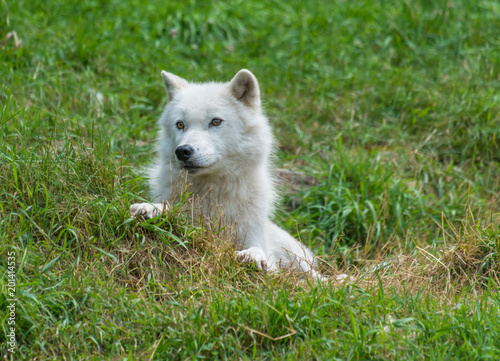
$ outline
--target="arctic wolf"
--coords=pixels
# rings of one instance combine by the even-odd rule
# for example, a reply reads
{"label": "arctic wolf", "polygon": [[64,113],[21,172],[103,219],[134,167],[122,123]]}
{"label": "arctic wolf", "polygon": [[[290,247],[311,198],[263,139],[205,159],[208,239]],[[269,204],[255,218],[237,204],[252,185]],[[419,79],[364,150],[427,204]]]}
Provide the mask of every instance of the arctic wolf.
{"label": "arctic wolf", "polygon": [[201,199],[200,206],[206,215],[212,216],[215,209],[222,208],[223,223],[236,226],[238,251],[236,253],[239,260],[250,263],[261,269],[273,272],[286,269],[307,273],[314,278],[322,278],[313,268],[313,256],[311,251],[271,221],[276,198],[275,183],[270,169],[274,145],[274,140],[269,122],[262,110],[259,87],[256,77],[248,70],[239,71],[229,83],[191,83],[173,74],[162,71],[161,75],[168,94],[168,103],[159,121],[160,131],[156,161],[149,171],[150,187],[152,203],[133,204],[130,208],[131,215],[151,218],[158,215],[168,207],[164,201],[172,199],[172,180],[185,176],[192,186],[191,191]]}

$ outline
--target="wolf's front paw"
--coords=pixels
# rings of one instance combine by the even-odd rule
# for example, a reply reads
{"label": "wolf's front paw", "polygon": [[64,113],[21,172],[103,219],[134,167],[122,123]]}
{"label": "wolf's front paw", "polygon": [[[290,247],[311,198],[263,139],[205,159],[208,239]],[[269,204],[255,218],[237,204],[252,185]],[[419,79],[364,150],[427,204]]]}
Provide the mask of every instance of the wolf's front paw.
{"label": "wolf's front paw", "polygon": [[254,263],[257,268],[265,271],[268,267],[266,257],[264,251],[260,248],[256,247],[252,247],[235,253],[239,261],[247,263]]}
{"label": "wolf's front paw", "polygon": [[349,277],[347,274],[343,273],[340,274],[335,277],[336,281],[340,283],[343,283],[350,278]]}
{"label": "wolf's front paw", "polygon": [[130,206],[129,211],[132,218],[141,217],[145,219],[149,219],[159,216],[162,208],[166,209],[166,204],[164,208],[162,204],[137,203]]}

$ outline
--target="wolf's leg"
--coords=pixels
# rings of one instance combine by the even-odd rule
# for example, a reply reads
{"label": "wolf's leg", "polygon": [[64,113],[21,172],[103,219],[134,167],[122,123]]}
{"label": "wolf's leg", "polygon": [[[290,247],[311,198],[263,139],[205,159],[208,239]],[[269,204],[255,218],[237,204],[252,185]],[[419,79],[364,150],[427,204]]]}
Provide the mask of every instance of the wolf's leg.
{"label": "wolf's leg", "polygon": [[287,232],[270,221],[267,226],[269,243],[272,258],[274,259],[279,268],[284,270],[291,269],[297,272],[306,274],[314,279],[322,281],[326,279],[318,272],[314,270],[314,258],[312,252],[304,245],[294,238]]}
{"label": "wolf's leg", "polygon": [[129,211],[132,218],[141,217],[148,219],[156,217],[168,209],[167,202],[157,203],[153,204],[147,203],[137,203],[130,206]]}

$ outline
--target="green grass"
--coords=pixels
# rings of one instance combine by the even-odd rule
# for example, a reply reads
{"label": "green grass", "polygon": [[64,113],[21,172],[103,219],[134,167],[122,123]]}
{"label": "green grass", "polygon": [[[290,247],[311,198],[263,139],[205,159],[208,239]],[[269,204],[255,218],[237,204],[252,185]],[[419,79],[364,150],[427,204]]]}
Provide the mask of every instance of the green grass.
{"label": "green grass", "polygon": [[[9,359],[182,360],[188,359],[449,360],[500,359],[500,7],[497,1],[278,1],[268,2],[246,1],[43,1],[5,0],[0,5],[0,349]],[[276,221],[316,251],[323,274],[347,273],[352,277],[346,284],[328,283],[317,285],[291,275],[268,275],[235,261],[227,231],[212,224],[196,228],[179,207],[160,220],[138,222],[127,217],[129,204],[147,197],[146,183],[139,170],[151,160],[157,120],[167,99],[159,74],[163,69],[195,81],[228,80],[241,68],[251,69],[259,79],[265,108],[281,144],[277,164],[315,177],[312,187],[304,183],[296,193],[285,193]],[[16,355],[8,353],[8,251],[16,253]]]}

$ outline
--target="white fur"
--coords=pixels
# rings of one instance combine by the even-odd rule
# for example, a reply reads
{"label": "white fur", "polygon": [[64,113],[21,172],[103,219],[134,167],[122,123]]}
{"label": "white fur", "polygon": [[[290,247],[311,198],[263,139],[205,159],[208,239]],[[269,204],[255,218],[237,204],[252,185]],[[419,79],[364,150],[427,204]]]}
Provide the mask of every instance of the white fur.
{"label": "white fur", "polygon": [[[313,268],[313,256],[311,251],[271,221],[276,197],[274,180],[270,169],[274,144],[274,140],[268,120],[262,112],[258,82],[254,75],[248,70],[240,70],[229,83],[214,83],[194,84],[167,72],[162,71],[162,77],[167,89],[169,101],[159,121],[160,133],[155,164],[149,171],[151,195],[154,204],[144,203],[131,205],[130,210],[131,216],[140,215],[147,218],[156,217],[166,205],[159,202],[175,198],[171,185],[180,176],[187,174],[187,181],[192,184],[192,192],[201,199],[201,206],[205,215],[212,218],[217,207],[223,209],[222,215],[224,224],[236,224],[239,250],[236,254],[240,260],[254,264],[259,268],[274,271],[291,268],[297,271],[309,273],[313,278],[322,278]],[[193,150],[187,162],[200,168],[183,170],[186,163],[178,159],[175,152],[179,146],[191,146]],[[223,119],[219,126],[211,125],[213,118]],[[182,122],[184,129],[178,129],[177,122]]]}

